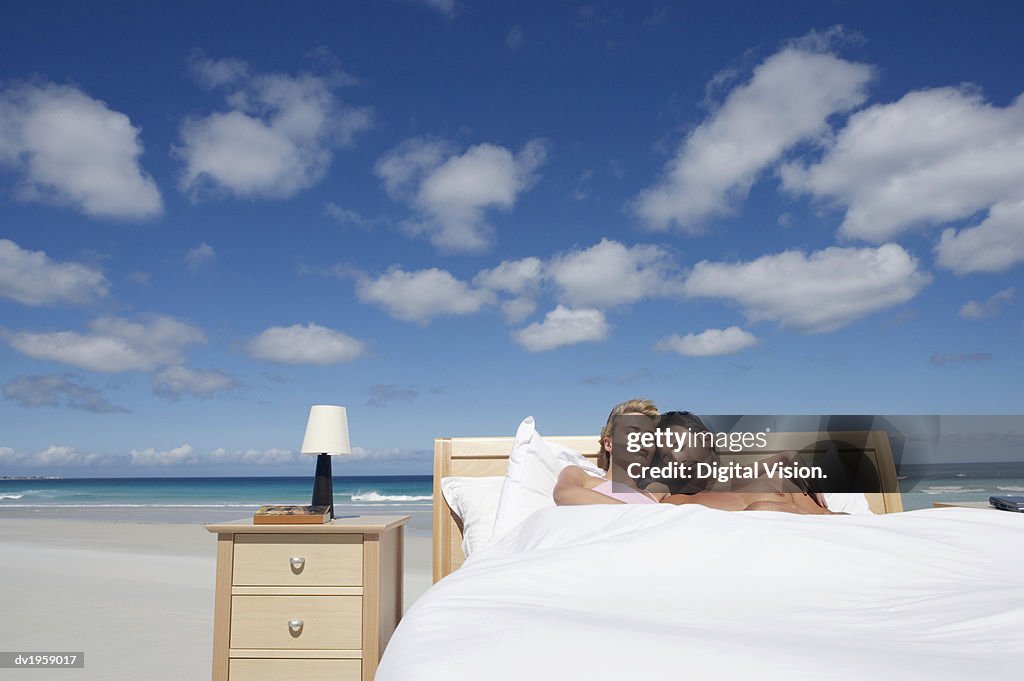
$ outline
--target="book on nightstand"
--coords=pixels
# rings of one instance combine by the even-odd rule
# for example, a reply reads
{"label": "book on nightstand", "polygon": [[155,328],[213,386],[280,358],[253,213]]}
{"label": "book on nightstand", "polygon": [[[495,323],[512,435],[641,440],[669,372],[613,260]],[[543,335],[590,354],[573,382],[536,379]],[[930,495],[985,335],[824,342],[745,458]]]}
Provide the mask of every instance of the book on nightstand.
{"label": "book on nightstand", "polygon": [[330,507],[325,505],[312,506],[308,505],[265,505],[260,507],[254,515],[253,524],[324,524],[330,521]]}

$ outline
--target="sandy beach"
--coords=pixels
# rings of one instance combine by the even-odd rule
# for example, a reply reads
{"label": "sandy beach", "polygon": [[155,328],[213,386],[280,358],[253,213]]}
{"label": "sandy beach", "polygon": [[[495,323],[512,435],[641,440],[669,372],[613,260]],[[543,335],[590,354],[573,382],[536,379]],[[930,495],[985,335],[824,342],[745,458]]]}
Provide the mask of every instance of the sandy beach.
{"label": "sandy beach", "polygon": [[[3,577],[3,616],[0,622],[2,649],[9,651],[85,651],[85,669],[51,674],[73,674],[76,679],[115,681],[206,679],[210,677],[216,539],[199,523],[186,524],[42,519],[0,518],[0,573]],[[406,534],[405,571],[405,608],[431,585],[431,551],[429,535],[415,529]],[[38,671],[4,671],[5,678],[43,678]]]}

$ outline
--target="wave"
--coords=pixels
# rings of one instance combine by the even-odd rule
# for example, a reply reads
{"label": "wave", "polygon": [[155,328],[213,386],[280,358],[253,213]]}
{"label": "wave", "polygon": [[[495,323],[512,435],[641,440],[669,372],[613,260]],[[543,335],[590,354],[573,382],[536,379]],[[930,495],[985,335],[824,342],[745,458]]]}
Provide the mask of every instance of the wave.
{"label": "wave", "polygon": [[258,508],[264,504],[4,504],[1,508]]}
{"label": "wave", "polygon": [[422,501],[428,501],[432,500],[432,496],[428,495],[424,496],[418,495],[383,495],[375,491],[363,493],[357,493],[350,496],[352,501],[372,502],[395,501],[403,502]]}
{"label": "wave", "polygon": [[0,499],[19,499],[25,496],[31,496],[37,498],[46,498],[44,499],[63,497],[85,497],[96,496],[95,493],[70,490],[42,489],[27,489],[0,493]]}
{"label": "wave", "polygon": [[1024,486],[1015,486],[1010,485],[1006,486],[997,486],[997,490],[1003,491],[1016,492],[1024,492]]}
{"label": "wave", "polygon": [[30,496],[38,498],[51,498],[62,495],[60,494],[62,493],[51,490],[47,490],[27,489],[0,493],[0,500],[11,499],[20,499],[26,496]]}
{"label": "wave", "polygon": [[[250,504],[0,504],[0,509],[11,508],[258,508],[266,505],[259,503]],[[379,508],[383,506],[410,506],[408,500],[421,501],[432,499],[430,497],[394,497],[404,503],[391,503],[387,504],[378,502],[357,504],[343,504],[335,503],[336,508],[355,506],[370,508]]]}
{"label": "wave", "polygon": [[988,491],[984,488],[942,485],[938,486],[934,486],[923,489],[922,492],[926,494],[948,494],[971,493],[980,493]]}

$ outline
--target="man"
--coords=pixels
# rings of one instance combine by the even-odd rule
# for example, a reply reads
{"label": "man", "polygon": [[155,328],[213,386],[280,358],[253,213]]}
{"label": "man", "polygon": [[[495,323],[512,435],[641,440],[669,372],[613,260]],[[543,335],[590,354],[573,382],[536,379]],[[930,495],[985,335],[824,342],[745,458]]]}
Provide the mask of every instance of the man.
{"label": "man", "polygon": [[[766,510],[799,514],[834,514],[828,510],[820,496],[807,489],[803,492],[741,491],[699,491],[687,494],[670,494],[666,491],[641,490],[624,471],[633,462],[649,465],[656,458],[654,447],[642,447],[636,452],[627,452],[631,434],[653,432],[659,424],[659,413],[651,400],[630,400],[614,406],[601,433],[601,465],[607,469],[604,477],[597,477],[576,466],[568,466],[562,470],[552,494],[557,505],[582,505],[620,503],[649,504],[662,502],[676,505],[697,504],[728,511]],[[694,459],[713,456],[715,452],[680,450],[680,454]],[[775,457],[788,457],[787,453],[779,453]],[[642,488],[645,481],[639,481]]]}

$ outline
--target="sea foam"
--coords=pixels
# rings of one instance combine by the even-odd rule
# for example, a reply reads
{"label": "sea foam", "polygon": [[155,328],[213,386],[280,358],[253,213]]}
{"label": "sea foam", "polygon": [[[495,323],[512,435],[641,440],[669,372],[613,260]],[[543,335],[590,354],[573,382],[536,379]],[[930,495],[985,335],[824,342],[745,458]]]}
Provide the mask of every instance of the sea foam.
{"label": "sea foam", "polygon": [[427,501],[432,500],[432,496],[404,495],[382,495],[374,490],[370,492],[352,494],[351,499],[354,502],[373,502],[396,501],[402,502],[421,501]]}

